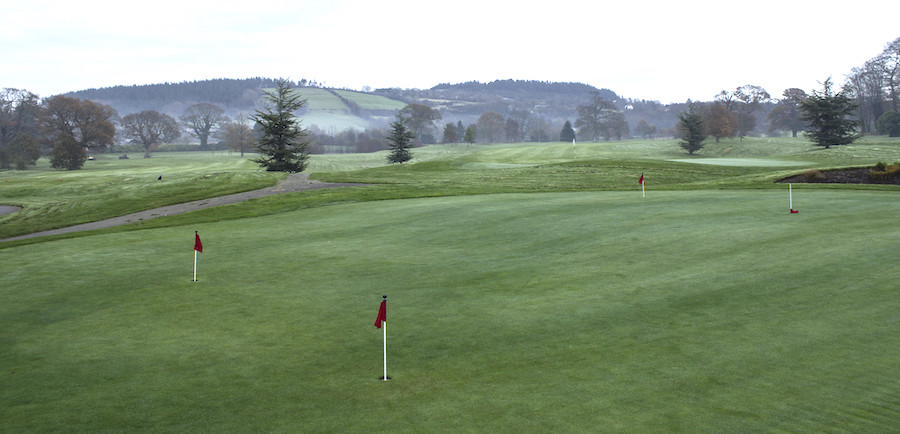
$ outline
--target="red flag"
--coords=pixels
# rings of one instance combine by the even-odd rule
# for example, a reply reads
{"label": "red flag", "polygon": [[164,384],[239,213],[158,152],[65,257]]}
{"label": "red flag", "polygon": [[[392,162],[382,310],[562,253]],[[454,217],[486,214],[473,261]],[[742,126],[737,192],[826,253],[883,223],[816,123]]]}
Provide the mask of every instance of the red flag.
{"label": "red flag", "polygon": [[379,309],[378,316],[374,325],[377,329],[382,327],[382,322],[386,322],[386,301],[382,301]]}
{"label": "red flag", "polygon": [[642,173],[639,180],[639,184],[643,184],[644,176],[644,174]]}
{"label": "red flag", "polygon": [[195,231],[195,241],[194,250],[198,252],[202,252],[203,250],[201,241],[199,236]]}
{"label": "red flag", "polygon": [[798,213],[799,211],[792,209],[791,208],[790,213],[794,214],[792,213]]}

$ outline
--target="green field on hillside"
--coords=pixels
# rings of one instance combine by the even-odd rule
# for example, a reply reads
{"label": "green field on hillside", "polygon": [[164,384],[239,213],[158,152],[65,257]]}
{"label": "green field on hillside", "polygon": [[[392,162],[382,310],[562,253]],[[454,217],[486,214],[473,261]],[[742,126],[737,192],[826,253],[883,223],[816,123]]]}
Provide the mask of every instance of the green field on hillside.
{"label": "green field on hillside", "polygon": [[352,91],[334,89],[334,92],[340,96],[356,104],[360,109],[367,110],[383,110],[398,111],[406,106],[406,103],[379,95],[370,94]]}
{"label": "green field on hillside", "polygon": [[[307,101],[300,116],[303,127],[315,127],[324,132],[332,135],[349,129],[353,129],[361,131],[372,128],[383,128],[393,117],[383,112],[395,112],[405,107],[405,103],[382,96],[346,90],[338,90],[310,87],[295,89]],[[356,109],[370,112],[363,115],[356,112]]]}
{"label": "green field on hillside", "polygon": [[[671,141],[435,146],[414,149],[413,164],[386,165],[385,154],[315,155],[311,161],[312,179],[370,185],[284,194],[100,231],[0,243],[0,431],[7,432],[798,432],[890,432],[900,425],[900,384],[896,250],[900,187],[885,185],[792,185],[794,214],[789,213],[788,186],[775,181],[812,168],[857,167],[900,160],[900,141],[870,138],[852,146],[820,150],[799,139],[727,141],[690,158]],[[0,204],[20,204],[41,212],[27,219],[18,213],[0,217],[0,231],[34,231],[91,214],[114,214],[172,200],[271,185],[279,178],[230,153],[172,153],[146,160],[102,158],[73,173],[50,170],[44,161],[29,171],[0,171]],[[388,382],[382,381],[382,331],[372,327],[382,294],[388,294]],[[205,249],[197,257],[198,281],[192,281],[194,231],[199,231]],[[646,197],[636,179],[645,174]]]}

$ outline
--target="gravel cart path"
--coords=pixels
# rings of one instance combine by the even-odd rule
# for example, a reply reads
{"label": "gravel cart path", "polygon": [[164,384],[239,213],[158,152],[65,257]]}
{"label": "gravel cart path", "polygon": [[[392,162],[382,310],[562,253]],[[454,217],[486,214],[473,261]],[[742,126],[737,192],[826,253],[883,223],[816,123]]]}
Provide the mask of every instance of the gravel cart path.
{"label": "gravel cart path", "polygon": [[[161,207],[99,221],[13,237],[0,240],[0,242],[24,239],[28,238],[104,228],[132,223],[170,215],[175,215],[197,210],[218,206],[236,203],[257,198],[276,194],[308,190],[354,186],[359,186],[364,184],[327,183],[308,179],[310,175],[303,173],[297,173],[290,175],[275,186],[256,190]],[[17,207],[8,207],[10,211],[17,211]]]}

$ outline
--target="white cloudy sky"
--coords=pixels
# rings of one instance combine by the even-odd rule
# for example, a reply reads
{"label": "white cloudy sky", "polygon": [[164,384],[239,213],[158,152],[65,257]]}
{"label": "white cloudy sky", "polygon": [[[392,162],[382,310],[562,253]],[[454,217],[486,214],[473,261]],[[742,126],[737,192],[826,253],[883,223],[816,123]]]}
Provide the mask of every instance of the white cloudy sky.
{"label": "white cloudy sky", "polygon": [[732,2],[688,0],[625,0],[617,2],[456,0],[448,2],[396,0],[280,0],[248,2],[194,0],[118,2],[94,0],[0,0],[0,87],[26,89],[43,96],[88,88],[225,78],[265,77],[315,80],[328,86],[355,89],[370,87],[429,88],[437,84],[514,79],[586,83],[630,98],[677,102],[712,99],[719,91],[747,84],[761,85],[777,98],[785,88],[796,87],[810,91],[830,75],[840,84],[852,68],[879,54],[887,43],[899,37],[896,0],[838,2],[770,0]]}

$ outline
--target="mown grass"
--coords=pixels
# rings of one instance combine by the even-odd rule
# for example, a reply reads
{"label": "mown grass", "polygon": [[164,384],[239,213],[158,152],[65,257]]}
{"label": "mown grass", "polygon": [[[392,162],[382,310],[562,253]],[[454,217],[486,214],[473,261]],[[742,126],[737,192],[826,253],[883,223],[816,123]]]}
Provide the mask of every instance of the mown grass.
{"label": "mown grass", "polygon": [[[820,150],[801,139],[748,138],[707,145],[699,155],[690,158],[671,140],[582,143],[471,145],[440,145],[414,149],[414,164],[387,166],[385,153],[313,156],[309,165],[313,178],[325,181],[381,184],[364,191],[302,194],[265,203],[281,203],[273,208],[278,213],[290,208],[290,200],[305,208],[321,198],[325,204],[377,199],[535,191],[629,190],[637,187],[636,179],[644,172],[648,190],[715,188],[778,188],[774,181],[813,167],[824,168],[871,165],[879,161],[900,161],[900,143],[882,138],[868,138],[857,145]],[[44,160],[38,170],[2,172],[5,180],[0,189],[0,204],[26,205],[25,211],[0,217],[0,238],[7,237],[131,213],[139,210],[273,185],[282,176],[262,171],[251,162],[231,154],[187,153],[161,153],[150,159],[117,160],[109,155],[89,163],[85,170],[73,172],[52,171]],[[697,165],[671,159],[706,161],[717,158],[747,159],[747,166]],[[235,218],[247,216],[246,205],[206,212],[216,219],[229,219],[228,212],[235,211]],[[760,166],[757,161],[762,157],[771,161],[804,162],[797,166]],[[267,207],[253,202],[253,215],[267,214]],[[891,186],[833,186],[829,188],[862,188],[891,189]],[[164,182],[157,182],[158,174],[163,174]]]}
{"label": "mown grass", "polygon": [[[70,431],[539,432],[818,431],[885,432],[897,425],[899,339],[897,334],[896,267],[890,267],[893,247],[900,237],[893,217],[900,210],[893,191],[795,190],[796,215],[787,214],[786,191],[733,190],[660,191],[643,200],[636,191],[480,195],[379,201],[312,208],[255,218],[68,239],[0,250],[4,273],[0,281],[0,426],[5,431]],[[382,292],[388,294],[389,383],[381,383],[381,332],[371,327]],[[205,247],[199,263],[200,281],[191,283],[193,230],[199,230]]]}
{"label": "mown grass", "polygon": [[404,102],[388,98],[383,96],[352,91],[340,90],[335,89],[334,92],[344,98],[354,103],[360,108],[364,110],[376,110],[395,111],[403,109],[406,105]]}
{"label": "mown grass", "polygon": [[77,171],[58,171],[50,169],[44,159],[38,168],[22,171],[1,171],[0,204],[23,206],[22,211],[0,217],[0,238],[8,237],[89,222],[131,213],[136,211],[272,186],[285,175],[262,171],[255,163],[231,154],[198,153],[158,153],[149,159],[137,158],[122,161],[111,155],[98,155],[96,160],[87,162],[84,169]]}
{"label": "mown grass", "polygon": [[[900,159],[898,142],[869,139],[850,147],[819,150],[800,140],[745,139],[708,147],[695,159],[755,159],[745,166],[697,164],[668,161],[686,157],[671,140],[576,144],[441,146],[415,149],[417,163],[388,167],[374,155],[313,157],[314,179],[376,183],[370,186],[292,193],[104,230],[0,244],[0,432],[233,431],[334,432],[889,432],[899,425],[900,385],[895,249],[898,240],[896,186],[793,185],[795,214],[788,214],[787,190],[775,180],[811,167],[859,166]],[[171,159],[102,160],[82,172],[6,171],[0,202],[24,188],[28,202],[59,204],[58,220],[92,207],[136,210],[144,199],[244,189],[278,179],[237,159],[178,153]],[[389,383],[381,382],[381,333],[371,326],[382,294],[389,294]],[[198,229],[203,240],[198,282],[191,282],[193,233]],[[759,165],[764,160],[805,162],[795,167]],[[132,189],[124,175],[153,181]],[[637,179],[644,172],[648,196],[642,199]],[[135,201],[121,206],[123,190],[131,191]]]}

